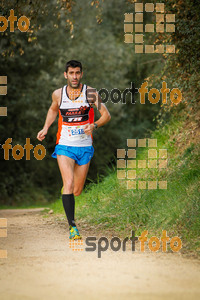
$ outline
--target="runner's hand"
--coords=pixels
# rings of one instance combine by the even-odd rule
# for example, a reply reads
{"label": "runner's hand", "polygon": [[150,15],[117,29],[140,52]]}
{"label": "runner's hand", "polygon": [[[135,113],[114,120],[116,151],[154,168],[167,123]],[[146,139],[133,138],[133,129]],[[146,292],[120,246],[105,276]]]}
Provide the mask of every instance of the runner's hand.
{"label": "runner's hand", "polygon": [[91,135],[93,131],[94,127],[94,125],[92,124],[87,124],[84,129],[85,134],[87,135]]}
{"label": "runner's hand", "polygon": [[48,130],[43,128],[42,130],[38,132],[37,137],[38,140],[41,141],[44,139],[48,131]]}

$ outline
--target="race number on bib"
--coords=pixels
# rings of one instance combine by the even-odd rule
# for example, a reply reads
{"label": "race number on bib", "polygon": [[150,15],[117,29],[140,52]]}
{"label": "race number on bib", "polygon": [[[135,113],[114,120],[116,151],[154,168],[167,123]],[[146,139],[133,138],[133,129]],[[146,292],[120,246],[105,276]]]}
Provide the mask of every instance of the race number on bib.
{"label": "race number on bib", "polygon": [[69,140],[71,140],[75,141],[80,140],[87,139],[87,135],[84,132],[84,125],[80,125],[78,126],[68,126],[68,136]]}

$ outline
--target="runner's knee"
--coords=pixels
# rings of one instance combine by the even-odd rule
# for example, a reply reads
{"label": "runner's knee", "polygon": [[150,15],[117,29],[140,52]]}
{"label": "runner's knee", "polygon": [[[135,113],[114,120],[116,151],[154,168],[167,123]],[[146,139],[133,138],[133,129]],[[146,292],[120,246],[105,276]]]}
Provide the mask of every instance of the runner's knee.
{"label": "runner's knee", "polygon": [[75,196],[79,196],[81,194],[82,190],[83,189],[74,189],[74,193],[73,191],[74,195]]}
{"label": "runner's knee", "polygon": [[63,187],[65,187],[62,189],[72,192],[73,190],[73,184],[74,186],[73,180],[69,180],[69,179],[63,183]]}

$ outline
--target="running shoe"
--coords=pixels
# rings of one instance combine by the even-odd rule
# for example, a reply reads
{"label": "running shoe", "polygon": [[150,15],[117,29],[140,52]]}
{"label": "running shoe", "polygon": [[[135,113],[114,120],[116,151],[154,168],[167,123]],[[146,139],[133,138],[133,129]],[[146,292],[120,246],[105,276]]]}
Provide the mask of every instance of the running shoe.
{"label": "running shoe", "polygon": [[70,224],[69,230],[70,228],[70,232],[69,239],[74,239],[72,240],[81,239],[83,238],[81,237],[78,230],[76,226],[71,226]]}

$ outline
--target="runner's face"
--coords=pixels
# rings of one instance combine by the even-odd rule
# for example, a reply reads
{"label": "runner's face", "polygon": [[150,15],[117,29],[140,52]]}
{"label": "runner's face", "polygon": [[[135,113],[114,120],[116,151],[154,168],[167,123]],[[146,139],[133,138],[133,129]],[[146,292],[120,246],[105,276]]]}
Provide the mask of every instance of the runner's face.
{"label": "runner's face", "polygon": [[79,67],[74,68],[70,67],[69,67],[67,72],[68,73],[64,72],[64,75],[67,80],[69,86],[73,88],[79,88],[79,87],[83,73],[83,71],[82,73]]}

